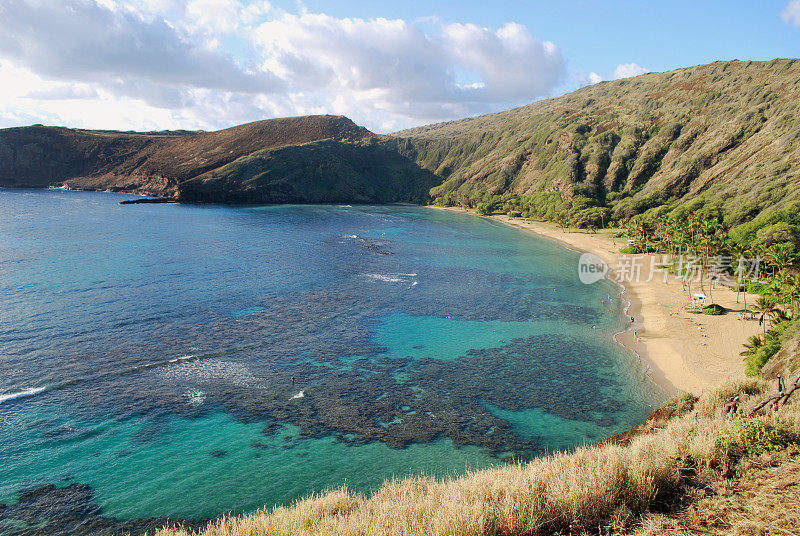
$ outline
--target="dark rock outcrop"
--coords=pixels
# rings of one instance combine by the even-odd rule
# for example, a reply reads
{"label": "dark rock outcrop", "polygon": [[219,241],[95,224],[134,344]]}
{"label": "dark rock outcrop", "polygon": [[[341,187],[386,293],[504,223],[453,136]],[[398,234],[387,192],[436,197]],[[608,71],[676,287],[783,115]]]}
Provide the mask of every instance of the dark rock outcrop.
{"label": "dark rock outcrop", "polygon": [[63,487],[58,487],[52,484],[45,484],[19,492],[17,503],[9,505],[0,504],[0,534],[11,536],[63,536],[86,535],[101,536],[123,534],[137,535],[152,534],[161,527],[180,525],[190,528],[198,528],[206,524],[207,520],[188,522],[184,520],[175,521],[165,517],[128,520],[121,520],[103,515],[101,507],[95,502],[94,491],[89,485],[74,483]]}

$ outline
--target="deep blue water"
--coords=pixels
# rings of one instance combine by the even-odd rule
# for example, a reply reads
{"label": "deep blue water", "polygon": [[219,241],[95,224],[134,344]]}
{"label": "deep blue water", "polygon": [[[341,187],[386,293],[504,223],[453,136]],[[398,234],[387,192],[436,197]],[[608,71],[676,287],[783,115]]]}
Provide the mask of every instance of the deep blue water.
{"label": "deep blue water", "polygon": [[[118,205],[124,194],[0,189],[0,503],[15,504],[20,492],[46,484],[85,484],[100,515],[123,520],[166,515],[193,520],[283,503],[345,482],[358,491],[374,490],[387,477],[422,472],[446,475],[599,440],[641,422],[661,396],[633,354],[613,342],[612,334],[626,327],[618,288],[606,280],[587,287],[577,280],[577,254],[556,244],[487,219],[411,206],[295,206],[239,207],[171,205]],[[20,519],[5,519],[0,526],[22,526]]]}

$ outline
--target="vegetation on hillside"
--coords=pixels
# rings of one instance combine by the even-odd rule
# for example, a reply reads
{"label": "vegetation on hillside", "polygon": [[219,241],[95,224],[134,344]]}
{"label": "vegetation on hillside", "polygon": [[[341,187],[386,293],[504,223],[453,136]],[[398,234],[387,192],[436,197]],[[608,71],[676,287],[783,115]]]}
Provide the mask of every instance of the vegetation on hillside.
{"label": "vegetation on hillside", "polygon": [[[798,435],[800,431],[800,406],[796,398],[776,411],[751,414],[742,410],[726,415],[723,411],[731,397],[739,396],[739,408],[748,408],[763,397],[770,387],[762,380],[748,380],[707,393],[695,404],[690,397],[671,402],[673,418],[655,418],[631,437],[540,458],[524,464],[511,464],[444,480],[421,476],[389,481],[369,497],[341,488],[300,500],[293,504],[238,517],[224,517],[199,532],[204,536],[311,535],[445,535],[528,534],[629,532],[647,526],[648,510],[655,507],[662,511],[676,504],[675,498],[709,486],[711,482],[733,481],[749,471],[760,458],[798,452]],[[165,528],[159,536],[185,536],[189,532]]]}
{"label": "vegetation on hillside", "polygon": [[182,183],[179,189],[179,199],[186,201],[206,201],[228,203],[387,203],[396,202],[425,203],[428,190],[439,182],[433,174],[417,166],[399,153],[390,150],[371,139],[357,141],[325,140],[273,149],[266,149],[249,154],[219,168]]}
{"label": "vegetation on hillside", "polygon": [[782,208],[800,197],[800,60],[775,60],[767,62],[723,62],[592,85],[567,95],[496,114],[413,129],[396,134],[407,141],[398,144],[399,149],[444,180],[431,194],[434,204],[475,207],[479,202],[492,203],[500,210],[520,210],[529,217],[554,221],[569,218],[579,227],[607,225],[613,219],[625,219],[657,206],[722,209],[731,224],[741,223],[768,208]]}

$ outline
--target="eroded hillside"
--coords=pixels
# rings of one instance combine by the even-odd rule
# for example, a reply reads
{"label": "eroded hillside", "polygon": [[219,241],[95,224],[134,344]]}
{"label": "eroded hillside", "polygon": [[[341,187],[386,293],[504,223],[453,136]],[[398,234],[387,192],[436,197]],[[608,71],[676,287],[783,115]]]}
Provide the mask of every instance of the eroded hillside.
{"label": "eroded hillside", "polygon": [[346,118],[333,116],[310,116],[259,121],[215,132],[177,132],[135,133],[104,131],[92,131],[40,126],[13,128],[0,131],[0,186],[25,187],[42,187],[63,183],[78,188],[140,192],[179,196],[182,184],[257,152],[301,145],[323,140],[339,143],[366,140],[375,136]]}
{"label": "eroded hillside", "polygon": [[777,60],[766,62],[723,62],[593,85],[563,96],[501,113],[398,132],[400,150],[445,180],[431,192],[433,199],[444,204],[473,204],[490,196],[507,193],[530,195],[539,192],[557,192],[573,206],[612,206],[619,216],[626,216],[669,201],[696,199],[722,204],[734,220],[741,220],[767,207],[780,206],[800,197],[800,60]]}

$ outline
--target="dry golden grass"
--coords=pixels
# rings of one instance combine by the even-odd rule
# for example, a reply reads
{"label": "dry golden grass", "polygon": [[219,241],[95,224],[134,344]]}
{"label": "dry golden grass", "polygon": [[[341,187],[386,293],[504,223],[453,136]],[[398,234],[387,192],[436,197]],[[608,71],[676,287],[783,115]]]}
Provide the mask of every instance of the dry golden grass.
{"label": "dry golden grass", "polygon": [[636,536],[707,534],[716,535],[765,535],[782,534],[791,536],[800,534],[800,461],[796,451],[762,456],[755,460],[741,478],[723,481],[711,486],[709,490],[697,490],[691,505],[682,511],[670,515],[658,514],[647,514],[632,531]]}
{"label": "dry golden grass", "polygon": [[[528,463],[502,466],[440,481],[422,476],[388,481],[371,496],[354,494],[343,488],[300,500],[288,507],[278,507],[239,517],[225,517],[214,522],[201,531],[202,536],[304,535],[326,536],[371,535],[411,535],[444,536],[509,534],[594,533],[615,531],[613,527],[625,527],[633,515],[645,512],[656,500],[663,501],[676,491],[681,481],[681,471],[687,468],[700,472],[730,465],[735,452],[750,448],[763,439],[741,438],[741,418],[722,417],[722,406],[726,397],[739,392],[746,408],[772,389],[763,381],[747,380],[729,385],[701,397],[694,410],[667,423],[664,428],[632,438],[627,446],[611,444],[582,448],[534,460]],[[777,413],[755,417],[755,422],[777,427],[791,434],[800,433],[800,404],[794,400]],[[674,521],[649,514],[640,525],[642,532],[654,534]],[[188,531],[163,529],[158,536],[187,536]],[[748,451],[747,458],[732,461],[740,467],[759,455]]]}

